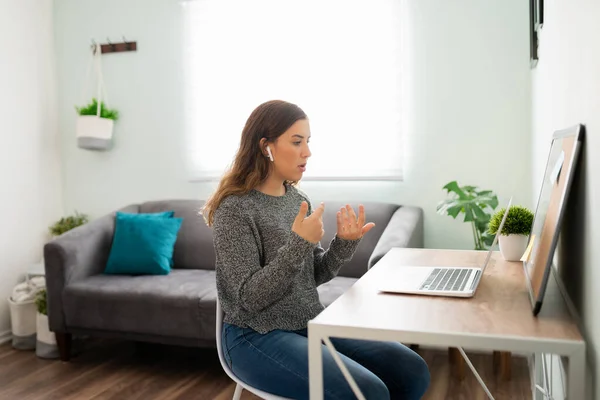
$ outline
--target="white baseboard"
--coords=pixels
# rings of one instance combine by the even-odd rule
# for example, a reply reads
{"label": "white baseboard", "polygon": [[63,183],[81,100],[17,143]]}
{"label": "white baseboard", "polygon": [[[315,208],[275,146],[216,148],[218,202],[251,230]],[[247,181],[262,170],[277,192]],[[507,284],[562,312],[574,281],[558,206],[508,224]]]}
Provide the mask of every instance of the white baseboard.
{"label": "white baseboard", "polygon": [[0,332],[0,345],[1,345],[11,340],[12,338],[12,334],[10,330],[4,332]]}

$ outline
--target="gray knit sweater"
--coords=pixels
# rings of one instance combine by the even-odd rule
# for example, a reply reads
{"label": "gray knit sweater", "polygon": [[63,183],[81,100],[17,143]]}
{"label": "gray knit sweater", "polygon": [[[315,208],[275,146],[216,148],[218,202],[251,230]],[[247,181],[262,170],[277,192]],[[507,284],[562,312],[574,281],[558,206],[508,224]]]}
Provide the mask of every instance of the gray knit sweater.
{"label": "gray knit sweater", "polygon": [[249,327],[260,333],[265,333],[275,329],[296,330],[308,327],[306,323],[324,309],[319,298],[317,287],[335,277],[342,265],[351,259],[360,240],[345,240],[335,237],[326,252],[321,246],[310,243],[291,230],[292,225],[303,200],[309,203],[308,216],[313,209],[307,196],[300,190],[287,184],[285,196],[273,196],[254,190],[242,196],[227,196],[214,213],[214,245],[216,253],[216,278],[219,300],[225,314],[224,321],[242,327]]}

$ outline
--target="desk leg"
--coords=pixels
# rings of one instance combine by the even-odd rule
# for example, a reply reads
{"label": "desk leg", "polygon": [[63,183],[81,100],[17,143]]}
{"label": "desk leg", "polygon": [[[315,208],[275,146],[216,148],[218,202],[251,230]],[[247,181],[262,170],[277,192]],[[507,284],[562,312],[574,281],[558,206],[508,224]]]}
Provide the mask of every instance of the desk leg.
{"label": "desk leg", "polygon": [[579,351],[570,355],[568,361],[567,396],[567,400],[571,400],[586,399],[585,395],[586,393],[586,385],[585,381],[586,375],[586,359],[585,348]]}
{"label": "desk leg", "polygon": [[315,332],[315,328],[309,324],[308,328],[309,372],[309,380],[310,400],[323,400],[323,373],[322,356],[321,337]]}
{"label": "desk leg", "polygon": [[452,376],[460,381],[465,380],[466,374],[466,364],[463,358],[458,349],[459,348],[450,347],[448,350],[449,359],[451,370]]}

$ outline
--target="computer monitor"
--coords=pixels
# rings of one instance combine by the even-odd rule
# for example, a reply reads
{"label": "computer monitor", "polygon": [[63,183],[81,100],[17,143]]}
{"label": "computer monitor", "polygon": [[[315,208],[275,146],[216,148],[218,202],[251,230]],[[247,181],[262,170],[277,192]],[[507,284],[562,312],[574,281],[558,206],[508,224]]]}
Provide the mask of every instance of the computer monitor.
{"label": "computer monitor", "polygon": [[577,125],[554,132],[537,203],[533,225],[530,232],[528,245],[522,260],[524,265],[534,315],[538,315],[541,309],[544,295],[549,277],[551,273],[554,255],[560,232],[561,224],[582,142],[584,133],[584,125]]}

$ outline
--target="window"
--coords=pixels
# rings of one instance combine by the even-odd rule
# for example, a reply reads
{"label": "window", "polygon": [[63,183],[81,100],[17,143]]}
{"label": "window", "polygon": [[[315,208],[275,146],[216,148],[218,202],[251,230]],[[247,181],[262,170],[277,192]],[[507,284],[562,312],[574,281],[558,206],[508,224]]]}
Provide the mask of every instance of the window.
{"label": "window", "polygon": [[195,179],[214,179],[220,177],[234,156],[245,121],[256,106],[267,100],[280,99],[297,103],[309,116],[312,136],[310,146],[312,153],[304,179],[402,179],[403,154],[402,135],[400,5],[398,0],[197,0],[183,3],[185,18],[185,50],[188,150],[191,171]]}

